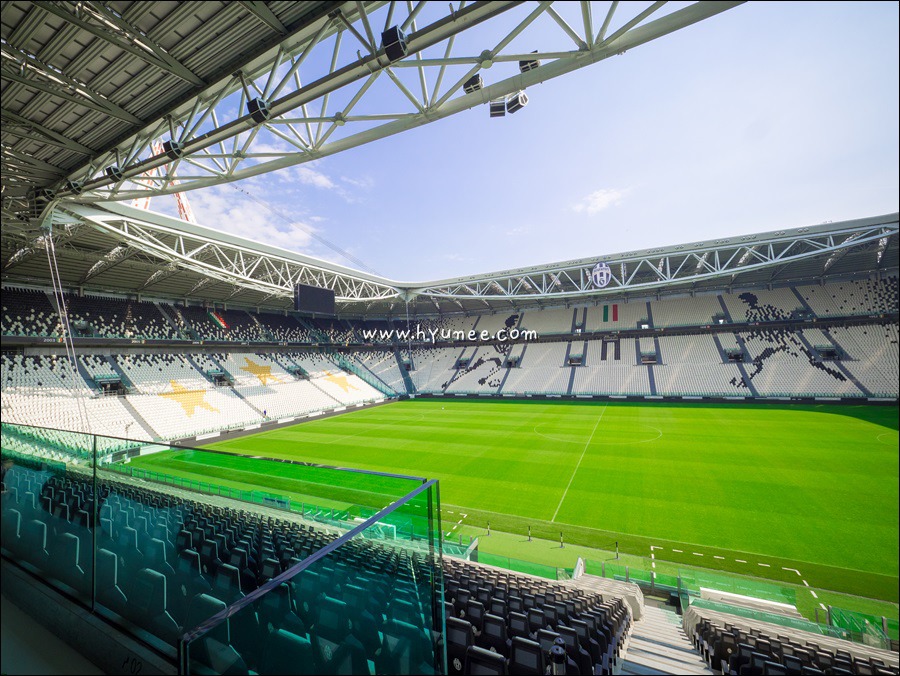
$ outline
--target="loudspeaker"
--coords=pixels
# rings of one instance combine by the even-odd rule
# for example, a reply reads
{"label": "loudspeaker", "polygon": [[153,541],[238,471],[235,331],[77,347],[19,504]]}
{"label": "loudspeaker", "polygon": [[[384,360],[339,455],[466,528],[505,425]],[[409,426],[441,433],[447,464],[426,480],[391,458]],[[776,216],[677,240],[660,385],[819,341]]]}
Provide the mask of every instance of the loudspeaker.
{"label": "loudspeaker", "polygon": [[403,31],[397,26],[393,26],[382,33],[382,46],[388,59],[392,62],[403,58],[408,52],[406,37]]}
{"label": "loudspeaker", "polygon": [[80,195],[83,191],[83,183],[79,181],[66,180],[66,189],[70,192],[76,195]]}
{"label": "loudspeaker", "polygon": [[463,85],[464,93],[469,94],[479,90],[483,88],[483,82],[482,78],[480,74],[476,74],[469,78]]}
{"label": "loudspeaker", "polygon": [[172,160],[180,158],[184,153],[182,145],[178,142],[173,140],[163,142],[163,150],[167,157]]}
{"label": "loudspeaker", "polygon": [[[536,59],[520,61],[519,62],[520,73],[524,73],[537,68],[540,66],[540,61]],[[536,49],[535,51],[531,53],[536,53]]]}
{"label": "loudspeaker", "polygon": [[506,107],[507,111],[511,114],[516,112],[527,105],[528,101],[527,95],[523,91],[519,91],[508,98]]}
{"label": "loudspeaker", "polygon": [[248,101],[248,113],[256,124],[260,124],[268,120],[271,114],[269,108],[269,103],[265,100],[260,98],[256,98]]}
{"label": "loudspeaker", "polygon": [[47,204],[55,198],[55,191],[45,188],[33,189],[27,193],[28,208],[30,220],[39,218]]}
{"label": "loudspeaker", "polygon": [[490,117],[501,117],[505,115],[506,111],[506,101],[502,100],[491,101],[489,105],[490,109]]}
{"label": "loudspeaker", "polygon": [[123,178],[123,174],[120,168],[116,166],[110,166],[105,169],[105,173],[107,177],[114,179],[112,180],[121,181]]}

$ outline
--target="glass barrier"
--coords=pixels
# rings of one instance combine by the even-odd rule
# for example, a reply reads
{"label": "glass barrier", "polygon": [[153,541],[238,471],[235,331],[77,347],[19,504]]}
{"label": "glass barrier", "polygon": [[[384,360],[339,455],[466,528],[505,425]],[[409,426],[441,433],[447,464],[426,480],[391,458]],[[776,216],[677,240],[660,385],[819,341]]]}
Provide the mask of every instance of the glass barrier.
{"label": "glass barrier", "polygon": [[[0,452],[3,473],[2,514],[2,547],[4,555],[18,561],[21,566],[91,608],[94,569],[93,544],[94,539],[96,480],[92,468],[84,466],[83,449],[91,449],[93,442],[89,435],[70,434],[65,441],[78,451],[71,454],[72,463],[67,463],[61,435],[55,433],[46,435],[53,440],[52,446],[48,441],[46,453],[36,453],[43,447],[38,433],[8,437],[5,424]],[[83,469],[76,470],[75,460],[82,464]]]}
{"label": "glass barrier", "polygon": [[796,605],[797,601],[796,590],[789,587],[752,578],[718,574],[697,569],[691,569],[679,568],[678,573],[681,580],[682,589],[699,596],[701,588],[706,588],[777,602]]}
{"label": "glass barrier", "polygon": [[[246,596],[233,585],[222,587],[222,594],[202,594],[194,600],[215,615],[184,636],[181,663],[183,673],[278,674],[283,673],[336,674],[356,673],[429,674],[445,673],[444,654],[440,639],[444,629],[442,571],[440,562],[437,482],[431,481],[396,503],[380,511],[348,533]],[[425,543],[416,539],[383,539],[384,519],[400,511],[413,512],[432,523],[432,537]]]}
{"label": "glass barrier", "polygon": [[471,560],[484,564],[504,568],[516,572],[524,573],[548,579],[554,580],[558,580],[558,569],[555,567],[497,555],[473,550]]}
{"label": "glass barrier", "polygon": [[769,613],[752,609],[694,597],[690,597],[688,605],[701,609],[707,609],[715,611],[795,629],[847,640],[851,640],[850,632],[842,628],[829,626],[774,613]]}
{"label": "glass barrier", "polygon": [[[399,601],[411,596],[422,614],[429,613],[416,626],[435,635],[443,633],[439,498],[436,483],[417,478],[260,460],[261,486],[286,475],[306,494],[327,496],[333,490],[344,500],[363,499],[381,510],[345,502],[341,508],[295,501],[295,495],[283,496],[193,478],[137,468],[127,463],[128,456],[170,452],[179,459],[203,452],[202,461],[228,459],[219,454],[71,432],[3,423],[0,444],[2,451],[2,554],[70,597],[176,661],[182,636],[220,611],[263,588],[274,588],[271,582],[349,534],[347,545],[331,557],[333,571],[360,561],[379,585],[386,575]],[[262,641],[279,622],[266,621],[235,639]],[[349,582],[365,586],[367,573],[350,571],[327,592],[342,593]],[[281,592],[273,592],[260,606],[278,605]],[[424,658],[441,659],[442,652],[433,649]],[[352,516],[367,510],[374,514],[370,519]]]}
{"label": "glass barrier", "polygon": [[854,641],[888,649],[890,644],[890,638],[886,631],[887,627],[885,622],[880,618],[870,615],[834,607],[829,607],[828,612],[830,624],[834,627],[846,630],[850,633]]}

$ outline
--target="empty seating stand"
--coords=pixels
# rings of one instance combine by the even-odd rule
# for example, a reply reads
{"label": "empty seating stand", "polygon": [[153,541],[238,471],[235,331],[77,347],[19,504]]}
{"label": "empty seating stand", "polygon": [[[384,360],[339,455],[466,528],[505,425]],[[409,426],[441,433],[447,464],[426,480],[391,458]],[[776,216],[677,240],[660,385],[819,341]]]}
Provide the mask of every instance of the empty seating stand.
{"label": "empty seating stand", "polygon": [[541,579],[445,558],[445,602],[448,673],[454,674],[508,673],[515,674],[544,674],[551,663],[551,648],[558,644],[564,652],[565,674],[610,674],[619,665],[632,621],[630,612],[622,599],[593,594]]}
{"label": "empty seating stand", "polygon": [[837,639],[762,623],[758,624],[719,612],[701,611],[706,617],[692,609],[685,616],[685,630],[696,648],[715,672],[737,676],[811,676],[822,673],[835,676],[896,676],[900,671],[897,654]]}

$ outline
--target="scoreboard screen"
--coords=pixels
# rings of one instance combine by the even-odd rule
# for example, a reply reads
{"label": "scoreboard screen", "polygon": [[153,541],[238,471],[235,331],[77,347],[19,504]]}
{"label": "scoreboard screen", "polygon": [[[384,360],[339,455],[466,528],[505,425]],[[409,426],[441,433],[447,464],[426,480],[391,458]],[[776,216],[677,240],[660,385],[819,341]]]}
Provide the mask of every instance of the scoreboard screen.
{"label": "scoreboard screen", "polygon": [[300,284],[296,284],[294,290],[295,310],[301,312],[328,315],[335,315],[335,294],[334,290]]}

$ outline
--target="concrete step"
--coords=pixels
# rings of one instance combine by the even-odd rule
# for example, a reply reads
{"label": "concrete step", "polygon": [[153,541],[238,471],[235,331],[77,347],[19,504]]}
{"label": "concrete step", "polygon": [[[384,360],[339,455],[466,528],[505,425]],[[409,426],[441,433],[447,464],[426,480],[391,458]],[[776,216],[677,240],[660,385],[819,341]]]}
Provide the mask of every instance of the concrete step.
{"label": "concrete step", "polygon": [[622,668],[621,673],[648,676],[667,674],[714,674],[694,648],[682,629],[680,617],[673,611],[646,605],[642,619],[634,624],[630,641]]}

